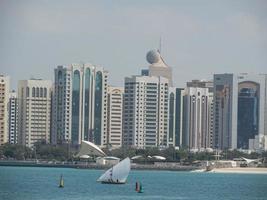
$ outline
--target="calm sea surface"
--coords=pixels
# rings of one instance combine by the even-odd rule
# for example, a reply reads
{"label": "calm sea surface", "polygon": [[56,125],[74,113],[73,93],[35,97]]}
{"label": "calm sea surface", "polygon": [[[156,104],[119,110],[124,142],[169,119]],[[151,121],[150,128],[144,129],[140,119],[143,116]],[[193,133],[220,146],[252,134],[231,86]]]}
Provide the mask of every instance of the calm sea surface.
{"label": "calm sea surface", "polygon": [[[0,200],[92,200],[100,200],[119,199],[123,200],[148,199],[157,200],[187,199],[198,200],[205,199],[218,200],[222,199],[245,200],[267,200],[267,175],[253,174],[228,174],[206,173],[175,172],[161,171],[131,171],[128,179],[128,183],[123,185],[113,185],[96,183],[96,179],[105,171],[101,170],[73,169],[60,168],[4,167],[0,167]],[[143,185],[144,193],[135,193],[135,181],[141,181]],[[63,174],[65,186],[63,189],[58,188],[60,174]]]}

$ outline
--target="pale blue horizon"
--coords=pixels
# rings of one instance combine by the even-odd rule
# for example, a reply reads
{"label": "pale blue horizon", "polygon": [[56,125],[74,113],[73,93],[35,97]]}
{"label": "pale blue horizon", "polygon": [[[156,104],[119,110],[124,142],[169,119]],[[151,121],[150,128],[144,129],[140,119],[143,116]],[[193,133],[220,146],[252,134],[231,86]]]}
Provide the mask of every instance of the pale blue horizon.
{"label": "pale blue horizon", "polygon": [[117,86],[123,86],[124,77],[139,74],[141,69],[148,66],[145,57],[148,50],[159,48],[159,38],[162,37],[162,53],[166,63],[173,68],[173,77],[175,86],[184,87],[187,81],[194,79],[212,79],[213,73],[267,73],[267,1],[261,0],[240,0],[232,1],[228,0],[222,1],[217,0],[161,1],[87,1],[83,0],[75,1],[53,1],[45,0],[35,1],[31,0],[21,1],[0,0],[0,7],[0,61],[1,74],[10,76],[12,89],[16,89],[18,80],[28,79],[32,77],[53,80],[54,68],[59,65],[67,65],[74,63],[84,62],[102,66],[109,71],[109,84]]}

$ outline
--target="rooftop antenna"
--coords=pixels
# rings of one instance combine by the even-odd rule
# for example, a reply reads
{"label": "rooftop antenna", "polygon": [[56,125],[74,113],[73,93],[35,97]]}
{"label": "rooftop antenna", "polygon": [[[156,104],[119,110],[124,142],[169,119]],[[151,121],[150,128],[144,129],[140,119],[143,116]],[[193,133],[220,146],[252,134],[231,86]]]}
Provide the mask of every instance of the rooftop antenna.
{"label": "rooftop antenna", "polygon": [[159,46],[159,47],[158,51],[160,55],[160,57],[163,63],[167,66],[168,66],[165,62],[163,58],[162,57],[161,49],[162,47],[162,39],[160,35]]}

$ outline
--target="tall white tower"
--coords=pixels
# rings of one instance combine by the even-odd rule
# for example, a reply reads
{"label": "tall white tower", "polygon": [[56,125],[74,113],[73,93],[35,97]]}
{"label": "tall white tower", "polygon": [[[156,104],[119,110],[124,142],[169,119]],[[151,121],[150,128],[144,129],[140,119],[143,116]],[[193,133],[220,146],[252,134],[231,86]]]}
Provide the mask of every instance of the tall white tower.
{"label": "tall white tower", "polygon": [[50,123],[51,117],[50,119],[51,111],[51,94],[52,82],[49,80],[31,79],[33,80],[23,80],[19,81],[18,86],[18,143],[26,146],[31,147],[37,142],[42,141],[50,142]]}
{"label": "tall white tower", "polygon": [[168,119],[168,84],[169,80],[163,77],[147,76],[133,76],[131,77],[125,77],[125,90],[124,107],[123,140],[124,138],[123,144],[127,146],[132,146],[137,148],[156,147],[167,147]]}
{"label": "tall white tower", "polygon": [[185,116],[185,141],[186,141],[185,145],[192,151],[200,151],[211,147],[212,139],[212,129],[211,129],[213,121],[213,106],[212,108],[213,103],[212,82],[200,81],[194,81],[187,83],[187,87],[185,89],[185,110],[184,108]]}
{"label": "tall white tower", "polygon": [[15,91],[11,91],[9,95],[9,106],[8,104],[9,112],[9,143],[11,144],[15,144],[17,143],[18,123],[18,100],[17,95]]}
{"label": "tall white tower", "polygon": [[9,94],[9,90],[10,80],[8,76],[6,76],[0,75],[0,145],[4,145],[3,144],[8,142],[8,110]]}
{"label": "tall white tower", "polygon": [[123,105],[124,89],[120,87],[115,87],[109,86],[108,89],[108,110],[107,123],[108,121],[107,128],[107,142],[109,146],[110,144],[112,148],[117,148],[122,146],[122,133],[123,113]]}

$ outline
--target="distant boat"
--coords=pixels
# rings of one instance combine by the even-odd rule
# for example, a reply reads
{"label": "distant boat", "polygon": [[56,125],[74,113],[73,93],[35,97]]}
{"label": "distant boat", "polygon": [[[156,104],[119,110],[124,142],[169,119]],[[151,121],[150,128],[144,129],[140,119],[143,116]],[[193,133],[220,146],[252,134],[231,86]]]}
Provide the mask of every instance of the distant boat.
{"label": "distant boat", "polygon": [[143,193],[143,188],[141,182],[140,183],[136,182],[136,189],[135,190],[139,193]]}
{"label": "distant boat", "polygon": [[126,183],[126,181],[130,171],[130,160],[128,157],[126,158],[117,164],[106,171],[103,175],[99,177],[97,181],[102,183],[111,184],[122,184]]}
{"label": "distant boat", "polygon": [[139,185],[137,181],[136,184],[135,191],[138,191],[139,189]]}
{"label": "distant boat", "polygon": [[143,193],[143,188],[141,182],[139,185],[139,189],[138,193]]}
{"label": "distant boat", "polygon": [[63,176],[61,175],[59,184],[59,188],[63,188],[64,187],[64,183]]}

